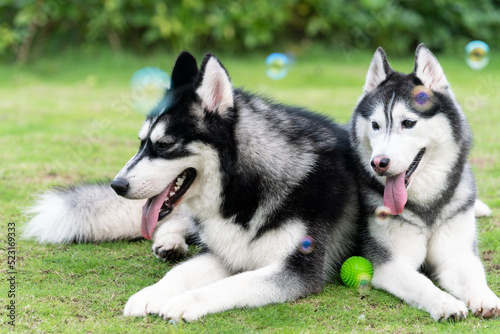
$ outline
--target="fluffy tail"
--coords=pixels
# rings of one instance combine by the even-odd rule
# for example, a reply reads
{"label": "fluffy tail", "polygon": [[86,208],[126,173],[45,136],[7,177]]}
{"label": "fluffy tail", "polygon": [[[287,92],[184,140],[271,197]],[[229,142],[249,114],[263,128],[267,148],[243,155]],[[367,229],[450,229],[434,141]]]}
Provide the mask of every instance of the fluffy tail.
{"label": "fluffy tail", "polygon": [[145,201],[128,200],[117,195],[107,184],[87,184],[63,190],[55,190],[42,194],[31,208],[25,211],[32,219],[24,226],[23,237],[43,243],[97,242],[124,239],[133,239],[141,237],[141,208]]}

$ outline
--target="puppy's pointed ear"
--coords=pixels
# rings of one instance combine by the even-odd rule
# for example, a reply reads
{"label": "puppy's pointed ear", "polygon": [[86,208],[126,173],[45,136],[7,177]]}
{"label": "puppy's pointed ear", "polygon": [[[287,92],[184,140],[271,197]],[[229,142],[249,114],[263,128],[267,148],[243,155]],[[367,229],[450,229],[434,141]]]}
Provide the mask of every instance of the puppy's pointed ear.
{"label": "puppy's pointed ear", "polygon": [[379,86],[393,71],[387,60],[385,52],[380,46],[375,53],[371,61],[369,69],[367,74],[365,83],[364,88],[364,93],[369,93]]}
{"label": "puppy's pointed ear", "polygon": [[443,92],[448,90],[449,86],[448,82],[445,76],[442,68],[438,61],[432,53],[426,48],[424,44],[420,44],[416,50],[414,73],[422,82],[427,88],[437,91]]}
{"label": "puppy's pointed ear", "polygon": [[201,68],[201,78],[196,92],[201,98],[203,107],[210,112],[216,112],[224,116],[228,109],[233,106],[233,93],[231,81],[225,69],[215,56],[208,54],[204,59]]}
{"label": "puppy's pointed ear", "polygon": [[196,61],[196,59],[189,53],[185,51],[178,56],[172,71],[171,84],[172,88],[179,87],[188,84],[193,83],[197,80],[199,73]]}

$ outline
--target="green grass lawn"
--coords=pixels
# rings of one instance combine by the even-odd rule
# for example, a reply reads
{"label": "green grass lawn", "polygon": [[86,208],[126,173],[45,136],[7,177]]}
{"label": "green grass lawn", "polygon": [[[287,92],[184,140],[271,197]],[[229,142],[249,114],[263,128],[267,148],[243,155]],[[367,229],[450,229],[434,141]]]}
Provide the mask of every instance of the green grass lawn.
{"label": "green grass lawn", "polygon": [[[112,54],[101,51],[70,51],[20,67],[0,63],[0,219],[2,224],[0,240],[7,240],[7,223],[16,223],[16,333],[92,332],[97,333],[140,332],[205,333],[314,333],[329,332],[438,333],[499,332],[500,320],[484,320],[471,315],[461,323],[435,323],[427,313],[408,306],[385,292],[373,290],[361,293],[355,289],[331,284],[326,285],[322,293],[294,302],[253,309],[234,310],[205,317],[194,323],[173,326],[159,317],[125,318],[120,314],[128,298],[142,288],[158,281],[171,266],[157,260],[151,253],[151,241],[119,242],[98,244],[44,245],[18,239],[20,230],[26,220],[21,211],[32,202],[35,195],[50,187],[69,185],[85,181],[112,178],[135,152],[138,146],[137,134],[144,116],[130,109],[131,95],[128,80],[137,69],[147,66],[157,66],[169,72],[176,56],[157,53],[142,57],[125,54]],[[475,136],[475,144],[470,158],[478,181],[479,197],[493,209],[493,217],[479,219],[480,248],[490,287],[500,295],[500,61],[494,58],[485,70],[476,73],[467,67],[461,56],[439,57],[454,91],[467,114]],[[347,61],[344,55],[323,51],[299,56],[296,64],[284,80],[273,81],[265,76],[264,56],[221,57],[235,85],[274,97],[278,101],[302,105],[335,118],[340,122],[347,122],[361,90],[372,53],[360,54]],[[11,300],[7,296],[8,288],[7,245],[0,247],[2,276],[0,282],[1,332],[9,330],[6,306]],[[410,72],[413,68],[413,58],[390,59],[395,70]]]}

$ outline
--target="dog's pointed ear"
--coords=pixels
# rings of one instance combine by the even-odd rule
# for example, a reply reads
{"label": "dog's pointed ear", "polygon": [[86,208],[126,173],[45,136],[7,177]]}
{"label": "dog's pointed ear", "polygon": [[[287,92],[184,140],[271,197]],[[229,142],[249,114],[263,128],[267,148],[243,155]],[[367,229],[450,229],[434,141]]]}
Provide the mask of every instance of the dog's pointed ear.
{"label": "dog's pointed ear", "polygon": [[233,93],[231,81],[225,69],[215,56],[208,54],[204,59],[201,68],[201,75],[198,88],[196,92],[201,97],[203,107],[210,112],[217,112],[223,116],[229,108],[233,106]]}
{"label": "dog's pointed ear", "polygon": [[183,51],[178,57],[176,61],[172,71],[171,84],[171,88],[176,88],[188,84],[195,83],[199,75],[199,71],[197,65],[196,60],[189,52]]}
{"label": "dog's pointed ear", "polygon": [[449,87],[449,85],[442,68],[438,61],[432,53],[426,48],[424,44],[420,44],[416,49],[415,62],[414,73],[422,82],[426,87],[433,90],[442,92],[446,91]]}
{"label": "dog's pointed ear", "polygon": [[369,69],[366,78],[365,84],[363,89],[365,93],[369,93],[379,86],[393,71],[387,60],[386,53],[380,46],[376,51],[371,61]]}

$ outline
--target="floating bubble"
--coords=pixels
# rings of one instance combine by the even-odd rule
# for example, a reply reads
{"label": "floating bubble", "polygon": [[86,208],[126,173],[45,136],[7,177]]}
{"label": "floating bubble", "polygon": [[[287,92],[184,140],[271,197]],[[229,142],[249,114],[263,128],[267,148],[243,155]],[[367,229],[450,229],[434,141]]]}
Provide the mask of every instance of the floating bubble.
{"label": "floating bubble", "polygon": [[433,104],[433,98],[434,96],[432,91],[431,90],[424,86],[416,86],[412,91],[412,105],[415,109],[419,111],[423,111],[427,110],[431,108]]}
{"label": "floating bubble", "polygon": [[371,282],[372,276],[371,276],[367,274],[362,274],[360,277],[360,282],[358,288],[357,286],[357,291],[358,291],[360,295],[366,295],[370,293],[371,287]]}
{"label": "floating bubble", "polygon": [[162,100],[165,93],[170,87],[170,76],[164,71],[155,67],[145,67],[135,72],[130,79],[130,83],[132,91],[132,105],[135,110],[141,113],[147,113],[154,109]]}
{"label": "floating bubble", "polygon": [[392,214],[390,209],[388,207],[384,206],[381,206],[377,207],[374,213],[376,219],[380,222],[385,222],[391,219],[392,218]]}
{"label": "floating bubble", "polygon": [[314,249],[314,241],[312,237],[308,236],[304,236],[301,241],[300,247],[299,249],[303,254],[307,254],[311,253]]}
{"label": "floating bubble", "polygon": [[466,62],[470,68],[475,70],[479,70],[485,67],[489,62],[489,46],[485,42],[476,40],[468,43],[465,48],[466,54]]}
{"label": "floating bubble", "polygon": [[271,53],[266,59],[266,75],[270,78],[274,80],[279,80],[285,78],[288,73],[289,67],[291,63],[289,58],[287,55],[280,53]]}

